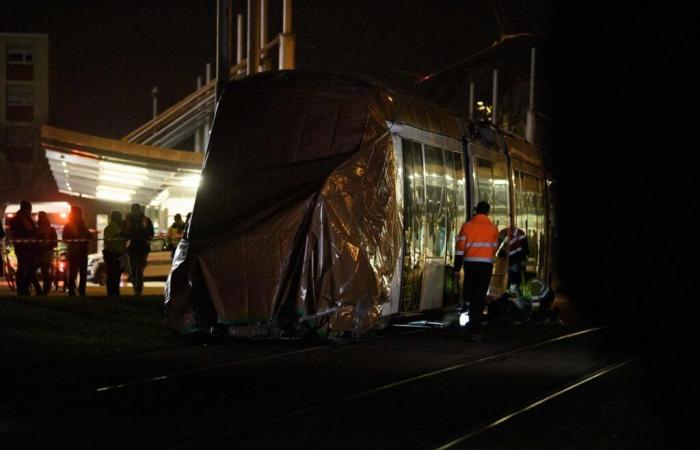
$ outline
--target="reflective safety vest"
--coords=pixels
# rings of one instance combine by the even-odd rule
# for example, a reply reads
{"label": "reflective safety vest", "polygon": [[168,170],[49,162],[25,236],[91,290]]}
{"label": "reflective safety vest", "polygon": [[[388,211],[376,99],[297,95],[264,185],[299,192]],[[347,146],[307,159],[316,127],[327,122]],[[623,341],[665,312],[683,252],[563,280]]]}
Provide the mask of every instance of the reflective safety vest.
{"label": "reflective safety vest", "polygon": [[[517,227],[511,227],[511,236],[508,245],[508,255],[514,259],[524,257],[528,252],[527,237],[524,231]],[[504,240],[508,238],[508,228],[504,228],[499,234],[500,238]]]}
{"label": "reflective safety vest", "polygon": [[460,258],[463,256],[465,262],[476,262],[493,263],[495,253],[499,238],[499,234],[496,227],[485,214],[477,214],[468,222],[463,225],[457,237],[456,246],[456,258]]}

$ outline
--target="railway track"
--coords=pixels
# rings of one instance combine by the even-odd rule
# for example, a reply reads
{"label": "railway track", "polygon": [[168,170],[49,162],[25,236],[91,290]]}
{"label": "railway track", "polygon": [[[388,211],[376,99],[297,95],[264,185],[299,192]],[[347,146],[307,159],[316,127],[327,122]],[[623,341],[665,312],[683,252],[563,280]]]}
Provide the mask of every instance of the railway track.
{"label": "railway track", "polygon": [[[605,328],[590,328],[519,345],[502,347],[492,353],[485,348],[445,339],[445,332],[421,329],[383,336],[336,349],[318,346],[227,362],[68,393],[17,406],[26,411],[30,409],[48,411],[43,422],[74,413],[74,408],[87,413],[95,411],[93,432],[105,439],[114,431],[104,430],[101,417],[110,417],[105,409],[141,408],[142,419],[125,418],[123,426],[136,428],[130,435],[115,435],[114,447],[187,449],[206,447],[225,448],[231,445],[254,448],[275,448],[281,439],[291,447],[316,446],[313,434],[329,438],[344,436],[347,443],[366,438],[371,441],[370,446],[413,448],[457,448],[470,439],[633,361],[634,357],[628,355],[614,360],[600,359],[585,348],[589,341],[604,341]],[[548,365],[555,372],[551,377],[504,396],[504,400],[493,402],[484,394],[495,387],[493,375],[504,378],[535,380],[528,372],[546,373]],[[466,420],[458,419],[449,410],[452,401],[466,401],[485,406],[483,413]],[[370,440],[360,432],[364,421],[381,423],[383,414],[391,414],[389,430],[376,429]],[[319,365],[327,359],[330,367],[319,376],[332,378],[352,368],[353,372],[337,386],[331,381],[309,382],[319,374]],[[42,420],[23,424],[24,415],[19,414],[14,430],[19,437]],[[367,374],[376,364],[376,355],[384,356],[381,368],[389,371],[376,376]],[[72,426],[67,416],[51,436],[63,436]],[[168,433],[159,433],[138,421],[168,424]],[[326,423],[311,434],[299,433],[308,423]],[[469,387],[480,385],[487,380],[482,393]],[[188,415],[188,402],[198,414]],[[213,395],[211,403],[197,398]],[[414,358],[421,367],[415,367],[407,358]],[[473,349],[481,350],[483,354],[475,355]],[[181,403],[173,396],[183,396]]]}

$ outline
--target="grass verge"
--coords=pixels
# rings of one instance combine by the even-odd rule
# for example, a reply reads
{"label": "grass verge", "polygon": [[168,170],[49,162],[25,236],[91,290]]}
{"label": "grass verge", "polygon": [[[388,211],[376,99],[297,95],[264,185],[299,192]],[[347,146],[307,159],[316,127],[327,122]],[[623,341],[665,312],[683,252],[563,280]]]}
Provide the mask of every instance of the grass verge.
{"label": "grass verge", "polygon": [[164,319],[162,296],[108,298],[104,297],[23,297],[0,297],[0,369],[18,369],[125,354],[151,351],[182,346],[183,342],[172,334],[166,326]]}

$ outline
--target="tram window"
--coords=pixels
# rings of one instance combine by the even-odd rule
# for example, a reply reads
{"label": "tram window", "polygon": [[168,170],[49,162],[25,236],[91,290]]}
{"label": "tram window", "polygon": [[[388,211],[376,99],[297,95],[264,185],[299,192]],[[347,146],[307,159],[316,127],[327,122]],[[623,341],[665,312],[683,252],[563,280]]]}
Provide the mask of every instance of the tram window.
{"label": "tram window", "polygon": [[446,252],[448,264],[452,261],[454,250],[454,241],[457,228],[462,225],[458,221],[457,201],[458,193],[458,188],[454,165],[454,159],[460,155],[445,151],[444,153],[445,163],[445,183],[446,201],[445,205],[446,219]]}
{"label": "tram window", "polygon": [[418,309],[420,300],[421,284],[424,262],[424,231],[425,209],[423,156],[421,144],[407,140],[402,140],[403,154],[404,194],[404,228],[405,243],[404,250],[404,270],[401,300],[401,311],[412,311]]}
{"label": "tram window", "polygon": [[522,172],[516,171],[515,175],[516,181],[515,189],[517,198],[516,207],[516,222],[517,226],[524,230],[528,238],[529,254],[527,266],[527,270],[536,273],[541,277],[544,266],[544,245],[545,225],[544,190],[544,181],[534,176]]}
{"label": "tram window", "polygon": [[432,146],[424,145],[425,159],[426,189],[426,221],[427,227],[426,244],[426,256],[435,257],[445,257],[446,238],[445,177],[445,166],[442,149]]}
{"label": "tram window", "polygon": [[466,220],[466,208],[465,204],[466,200],[466,187],[465,174],[462,162],[461,154],[453,154],[454,160],[454,170],[457,190],[456,229],[459,229]]}
{"label": "tram window", "polygon": [[492,222],[500,228],[506,227],[509,221],[508,204],[508,191],[507,168],[505,162],[498,162],[492,161],[482,158],[476,158],[476,173],[477,201],[486,201],[491,205],[490,214]]}

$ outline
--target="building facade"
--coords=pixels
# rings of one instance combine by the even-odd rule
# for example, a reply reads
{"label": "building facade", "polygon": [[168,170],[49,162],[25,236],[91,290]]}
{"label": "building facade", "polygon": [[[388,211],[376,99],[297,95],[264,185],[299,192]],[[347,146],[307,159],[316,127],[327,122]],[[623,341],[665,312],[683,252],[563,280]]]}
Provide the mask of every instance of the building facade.
{"label": "building facade", "polygon": [[43,124],[48,122],[49,114],[49,40],[47,34],[22,34],[0,33],[0,123],[21,125]]}

